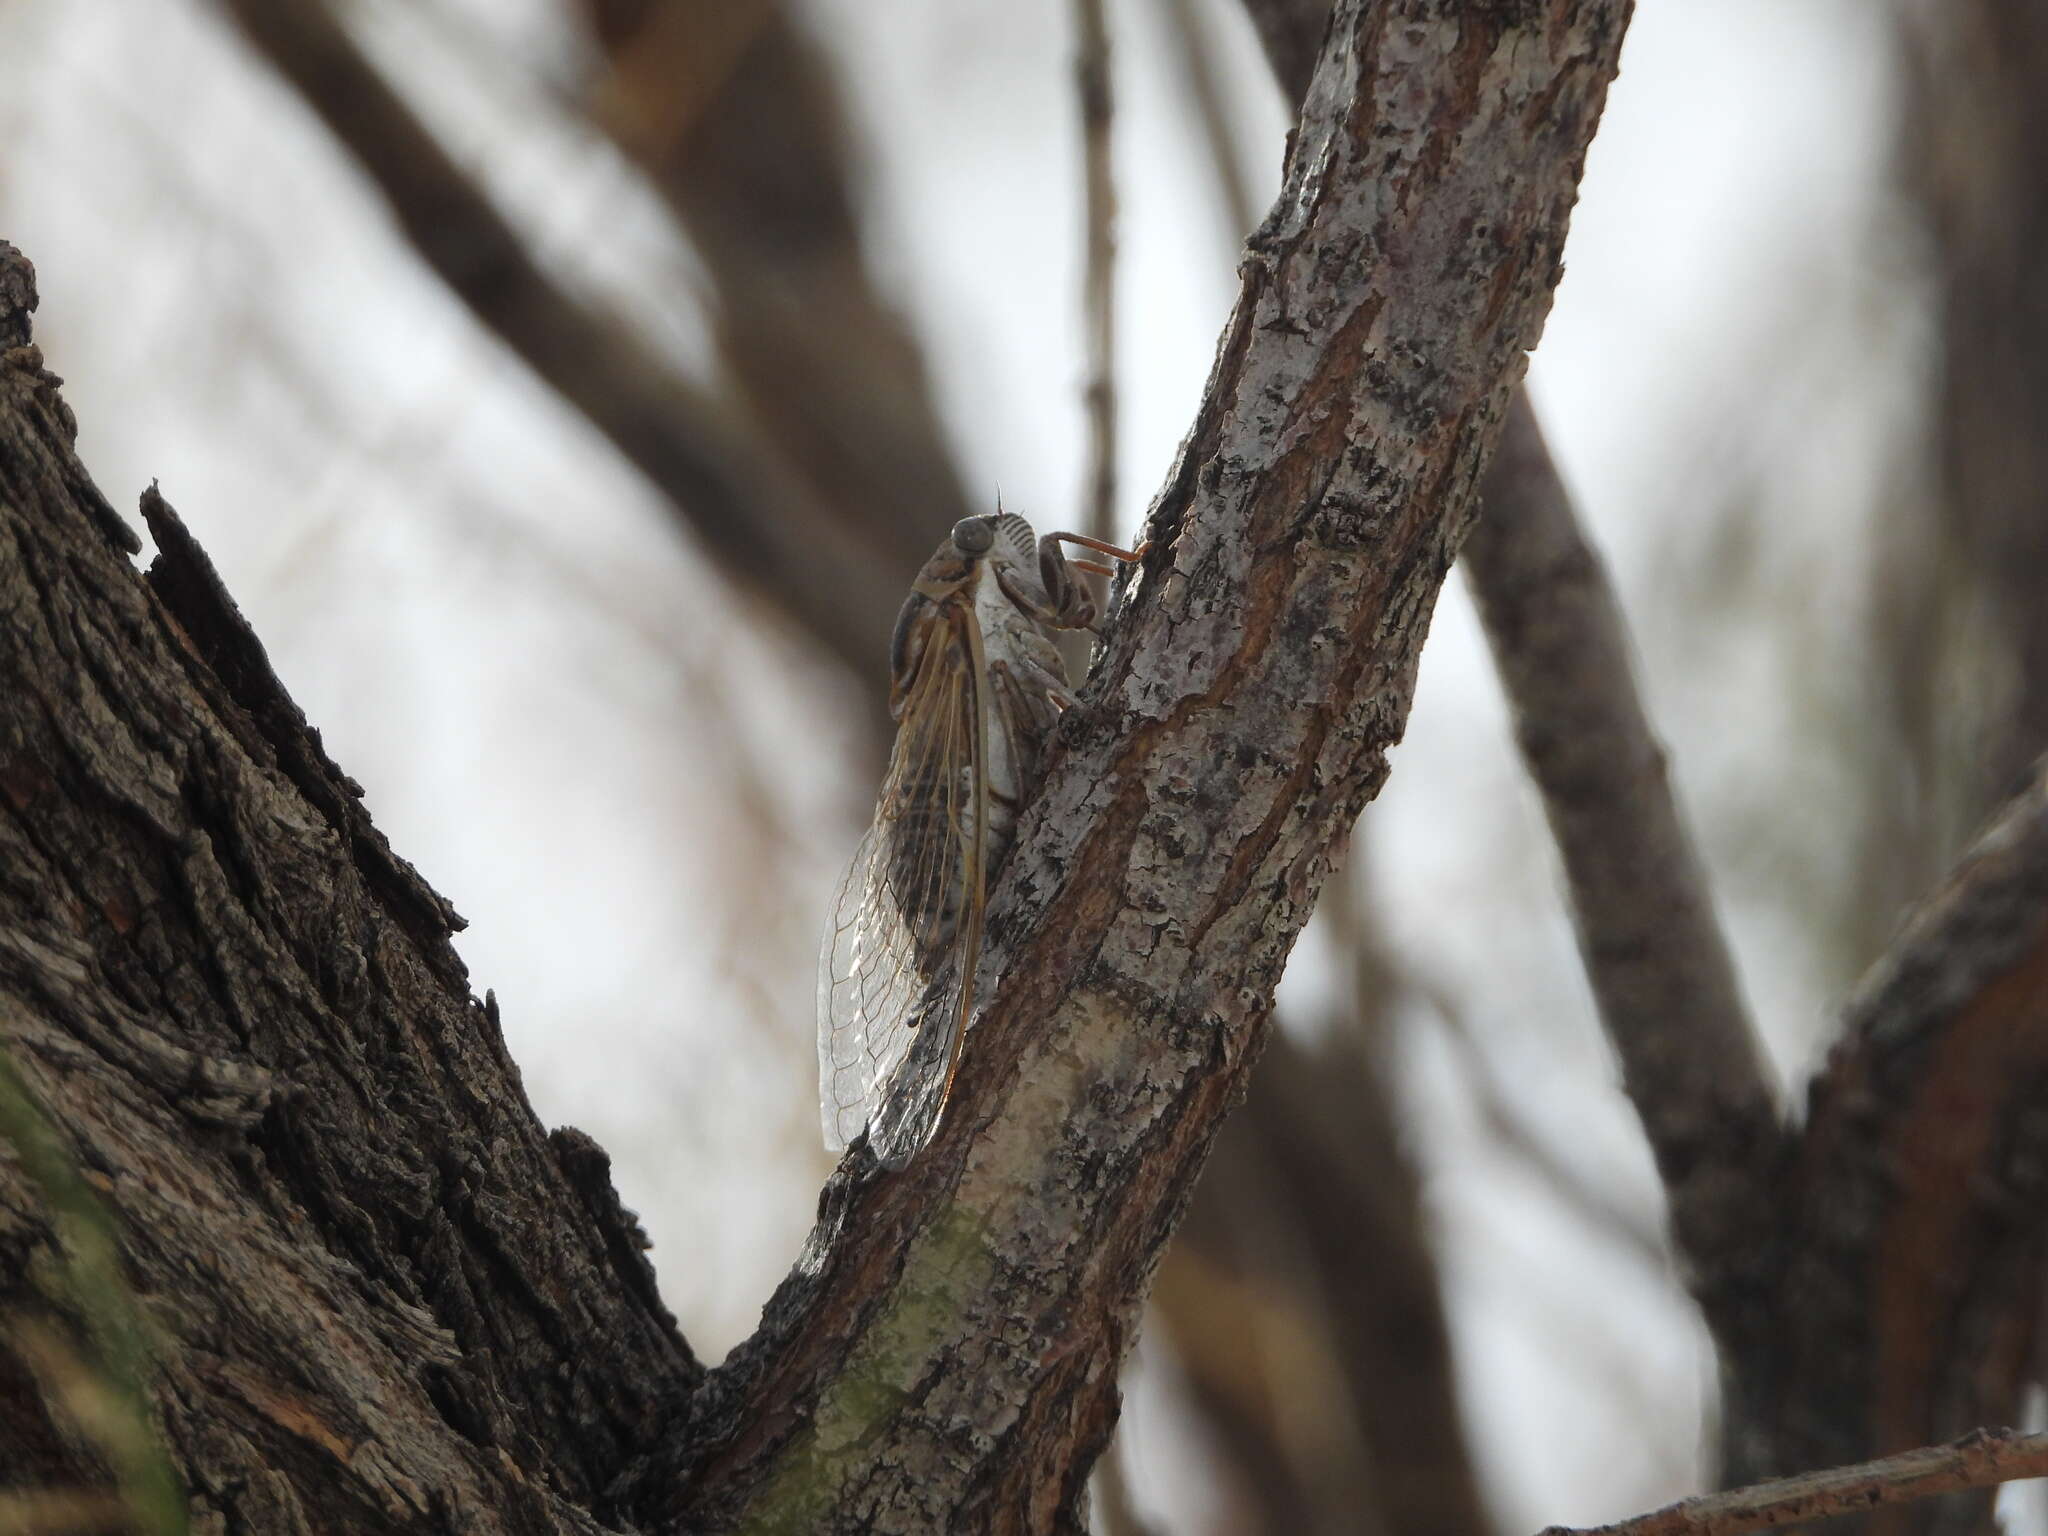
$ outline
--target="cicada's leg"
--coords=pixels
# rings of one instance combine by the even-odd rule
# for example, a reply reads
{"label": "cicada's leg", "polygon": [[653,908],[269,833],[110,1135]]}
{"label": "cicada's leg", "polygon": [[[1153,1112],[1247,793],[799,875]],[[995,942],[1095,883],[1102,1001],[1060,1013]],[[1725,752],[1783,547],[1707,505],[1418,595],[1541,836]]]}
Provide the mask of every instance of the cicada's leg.
{"label": "cicada's leg", "polygon": [[1145,544],[1132,551],[1085,535],[1056,531],[1040,536],[1037,547],[1041,581],[1053,611],[1046,621],[1061,628],[1094,630],[1096,613],[1092,598],[1073,572],[1077,567],[1108,575],[1109,569],[1091,562],[1070,561],[1060,546],[1064,543],[1076,544],[1124,562],[1134,562],[1146,554]]}

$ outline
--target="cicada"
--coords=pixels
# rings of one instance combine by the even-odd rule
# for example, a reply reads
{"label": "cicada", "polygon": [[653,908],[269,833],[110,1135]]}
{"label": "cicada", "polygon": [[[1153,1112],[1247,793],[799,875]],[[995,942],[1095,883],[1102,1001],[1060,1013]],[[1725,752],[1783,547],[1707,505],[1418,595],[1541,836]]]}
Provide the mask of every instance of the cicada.
{"label": "cicada", "polygon": [[933,1139],[949,1096],[974,1003],[986,895],[1010,848],[1020,811],[1037,787],[1052,730],[1074,696],[1052,633],[1059,629],[1094,629],[1095,605],[1074,571],[1108,568],[1066,556],[1061,544],[1072,543],[1127,561],[1139,554],[1068,532],[1035,537],[1025,518],[1000,512],[962,519],[920,571],[891,636],[891,710],[897,733],[873,819],[838,890],[821,949],[817,993],[821,1115],[826,1146],[837,1153],[867,1131],[869,1147],[885,1167],[900,1168]]}

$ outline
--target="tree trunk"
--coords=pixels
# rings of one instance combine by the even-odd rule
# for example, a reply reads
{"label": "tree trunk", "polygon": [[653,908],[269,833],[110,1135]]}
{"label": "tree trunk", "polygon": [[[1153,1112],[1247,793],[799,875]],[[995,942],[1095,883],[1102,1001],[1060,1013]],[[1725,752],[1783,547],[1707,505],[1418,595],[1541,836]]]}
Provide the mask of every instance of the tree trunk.
{"label": "tree trunk", "polygon": [[[73,422],[26,331],[33,273],[11,246],[0,249],[0,580],[0,1041],[119,1227],[126,1272],[156,1339],[160,1422],[202,1530],[591,1531],[612,1519],[606,1491],[703,1374],[660,1303],[636,1225],[615,1201],[603,1152],[573,1129],[547,1134],[533,1116],[489,1003],[478,1004],[447,938],[461,922],[369,824],[356,787],[329,761],[198,548],[154,488],[142,500],[160,554],[144,580],[127,558],[140,545],[73,456]],[[41,1411],[18,1352],[0,1363],[0,1478],[18,1488],[94,1482],[89,1444]],[[0,1162],[0,1314],[36,1313],[51,1224],[17,1164]]]}

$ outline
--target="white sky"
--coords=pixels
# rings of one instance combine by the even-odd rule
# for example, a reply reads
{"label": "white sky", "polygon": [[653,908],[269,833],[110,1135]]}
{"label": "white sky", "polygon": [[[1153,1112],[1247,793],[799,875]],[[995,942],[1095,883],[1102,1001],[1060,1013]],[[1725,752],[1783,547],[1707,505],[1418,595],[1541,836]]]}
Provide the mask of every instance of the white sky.
{"label": "white sky", "polygon": [[[81,420],[83,457],[119,507],[154,477],[216,559],[289,685],[394,842],[473,922],[459,943],[479,989],[494,987],[538,1113],[594,1133],[654,1237],[665,1296],[710,1358],[744,1334],[801,1243],[821,1177],[809,1036],[811,945],[872,786],[853,781],[846,751],[858,724],[843,678],[761,628],[700,564],[645,487],[426,277],[324,133],[203,5],[156,0],[0,7],[0,229],[39,265],[39,336]],[[1533,386],[1556,449],[1637,623],[1649,693],[1713,862],[1752,995],[1789,1081],[1808,1065],[1851,963],[1815,940],[1800,907],[1850,877],[1814,700],[1855,696],[1858,569],[1838,555],[1872,507],[1921,339],[1890,285],[1905,261],[1879,194],[1889,135],[1884,9],[1860,0],[1644,0],[1593,156]],[[921,327],[970,486],[1042,520],[1073,504],[1081,479],[1078,188],[1063,9],[942,0],[815,0],[865,133],[877,266]],[[1486,1137],[1443,1047],[1418,1028],[1406,1071],[1477,1445],[1508,1529],[1613,1517],[1687,1491],[1700,1429],[1704,1345],[1669,1279],[1576,1222]],[[1539,813],[1519,771],[1469,605],[1453,581],[1430,641],[1411,732],[1364,833],[1383,922],[1403,962],[1459,999],[1533,1122],[1572,1164],[1654,1224],[1655,1182],[1591,1018]],[[547,83],[572,78],[546,2],[371,0],[364,31],[401,79],[434,90],[434,120],[573,281],[624,304],[686,359],[702,354],[692,262],[602,145],[547,129]],[[1137,521],[1188,421],[1234,290],[1233,259],[1152,0],[1111,0],[1119,63],[1124,522]],[[1272,188],[1285,124],[1234,8],[1215,4],[1239,80],[1247,164]],[[1753,588],[1700,596],[1733,520],[1755,545]],[[1173,1480],[1173,1432],[1139,1433],[1140,1494]],[[1329,965],[1312,935],[1289,984],[1312,995]],[[1768,469],[1761,495],[1736,481],[1753,462]]]}

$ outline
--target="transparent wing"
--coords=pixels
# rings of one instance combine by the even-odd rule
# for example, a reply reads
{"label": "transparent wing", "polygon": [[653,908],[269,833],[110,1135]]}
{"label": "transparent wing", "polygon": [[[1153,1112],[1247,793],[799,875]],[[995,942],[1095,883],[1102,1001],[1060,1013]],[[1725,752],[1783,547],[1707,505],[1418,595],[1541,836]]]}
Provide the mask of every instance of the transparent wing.
{"label": "transparent wing", "polygon": [[979,952],[986,789],[980,770],[978,635],[965,608],[949,612],[945,627],[928,642],[900,719],[899,732],[875,815],[838,890],[821,948],[817,997],[821,1119],[827,1147],[836,1153],[868,1129],[872,1149],[885,1166],[899,1167],[930,1141],[943,1110],[971,1000],[971,984]]}

